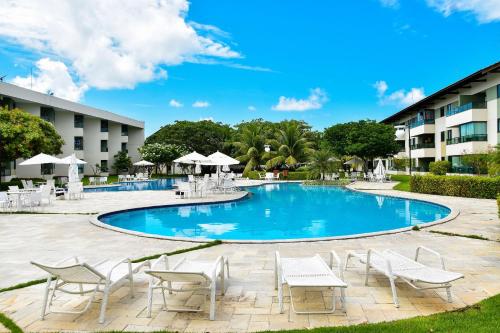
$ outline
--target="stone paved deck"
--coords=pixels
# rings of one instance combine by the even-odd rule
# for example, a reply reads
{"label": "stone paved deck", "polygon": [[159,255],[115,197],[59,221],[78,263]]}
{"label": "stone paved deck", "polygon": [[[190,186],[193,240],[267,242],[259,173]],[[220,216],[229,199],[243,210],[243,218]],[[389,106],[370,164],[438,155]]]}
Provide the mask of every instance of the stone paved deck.
{"label": "stone paved deck", "polygon": [[[147,280],[144,275],[138,275],[136,299],[128,298],[128,289],[124,287],[114,293],[110,300],[106,324],[97,324],[99,303],[94,304],[88,313],[81,315],[50,314],[43,322],[39,318],[43,286],[39,285],[0,294],[0,312],[6,313],[27,331],[47,331],[68,330],[72,331],[127,330],[146,331],[164,329],[191,332],[240,332],[354,324],[392,320],[434,313],[469,305],[500,292],[500,246],[498,242],[446,236],[430,233],[429,230],[441,230],[465,234],[479,234],[492,239],[498,239],[500,235],[500,223],[496,214],[495,200],[485,200],[443,197],[396,192],[386,186],[376,189],[373,184],[356,183],[353,187],[376,193],[406,196],[445,204],[460,210],[460,215],[453,221],[421,230],[366,238],[303,243],[259,244],[226,244],[186,254],[190,258],[216,258],[219,254],[230,257],[231,273],[225,296],[218,296],[216,321],[209,321],[207,312],[192,314],[160,311],[160,297],[155,298],[152,318],[145,317]],[[344,260],[347,250],[396,248],[411,256],[416,247],[421,244],[436,249],[444,255],[448,269],[464,273],[465,279],[457,281],[452,289],[454,300],[450,305],[442,299],[443,293],[432,291],[417,292],[403,284],[398,284],[401,306],[398,310],[393,306],[388,280],[377,274],[370,276],[368,287],[364,286],[364,269],[354,261],[344,275],[347,282],[347,313],[330,315],[291,315],[288,319],[288,302],[284,314],[279,314],[273,280],[273,254],[277,249],[284,255],[309,255],[317,253],[326,258],[329,250],[335,249]],[[0,215],[0,259],[4,264],[0,273],[1,286],[41,277],[40,273],[28,264],[30,259],[54,260],[69,252],[80,254],[92,259],[105,255],[109,257],[138,256],[167,251],[175,248],[192,246],[191,243],[141,238],[98,228],[88,223],[88,215]],[[308,289],[296,292],[300,305],[319,309],[329,304],[329,291]],[[185,293],[168,298],[171,305],[201,305],[202,296]],[[67,308],[82,306],[82,299],[58,295],[55,305]],[[101,210],[100,200],[92,200],[93,209]],[[123,198],[115,198],[119,207],[124,208]],[[427,263],[436,264],[432,257],[424,257]],[[128,195],[127,200],[131,205],[135,198]],[[104,203],[103,211],[108,209],[108,203]],[[185,255],[173,257],[174,262]]]}

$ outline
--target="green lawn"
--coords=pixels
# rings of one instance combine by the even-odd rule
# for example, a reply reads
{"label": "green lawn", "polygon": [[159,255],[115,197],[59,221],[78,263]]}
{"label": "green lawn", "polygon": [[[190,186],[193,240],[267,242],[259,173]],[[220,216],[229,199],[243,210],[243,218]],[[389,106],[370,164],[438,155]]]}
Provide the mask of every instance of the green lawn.
{"label": "green lawn", "polygon": [[410,176],[408,175],[391,175],[391,180],[395,181],[399,181],[400,183],[393,187],[393,189],[401,191],[405,191],[410,192],[410,185],[409,180],[410,182]]}

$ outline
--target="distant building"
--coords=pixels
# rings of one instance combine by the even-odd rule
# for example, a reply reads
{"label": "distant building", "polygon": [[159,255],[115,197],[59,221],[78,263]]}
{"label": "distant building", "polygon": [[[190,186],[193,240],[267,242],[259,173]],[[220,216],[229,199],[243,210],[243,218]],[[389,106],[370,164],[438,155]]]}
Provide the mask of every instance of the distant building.
{"label": "distant building", "polygon": [[[75,153],[77,158],[84,160],[87,164],[81,167],[80,172],[89,175],[93,173],[91,166],[99,164],[103,170],[110,170],[114,161],[114,155],[121,150],[126,150],[134,162],[139,160],[138,148],[144,144],[144,122],[136,120],[106,111],[94,108],[3,82],[0,85],[0,106],[6,106],[10,109],[19,108],[52,123],[65,142],[62,148],[63,153],[57,157],[62,157]],[[0,169],[2,180],[8,180],[14,177],[39,177],[43,174],[50,174],[61,176],[67,175],[67,166],[62,165],[24,166],[18,166],[22,159],[1,164]]]}
{"label": "distant building", "polygon": [[485,153],[500,143],[500,61],[462,79],[413,104],[382,121],[383,123],[392,124],[398,129],[396,135],[401,145],[401,152],[396,156],[411,158],[412,169],[416,171],[428,171],[430,161],[447,160],[451,162],[453,172],[462,173],[471,173],[470,168],[465,167],[462,162],[462,156],[469,154]]}

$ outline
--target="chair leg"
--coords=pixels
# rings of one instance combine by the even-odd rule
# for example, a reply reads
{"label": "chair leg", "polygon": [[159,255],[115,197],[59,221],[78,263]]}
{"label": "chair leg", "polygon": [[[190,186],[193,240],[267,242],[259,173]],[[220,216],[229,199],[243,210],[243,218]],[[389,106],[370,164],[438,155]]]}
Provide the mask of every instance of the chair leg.
{"label": "chair leg", "polygon": [[278,283],[278,297],[280,313],[283,313],[283,285],[280,283]]}
{"label": "chair leg", "polygon": [[368,286],[369,273],[370,267],[368,261],[366,264],[365,280],[365,286]]}
{"label": "chair leg", "polygon": [[349,259],[352,257],[351,253],[348,253],[346,257],[345,263],[344,266],[344,271],[348,270],[347,269]]}
{"label": "chair leg", "polygon": [[108,285],[106,285],[103,295],[99,319],[99,323],[102,324],[104,323],[105,319],[105,314],[108,301],[109,293],[109,289],[110,289]]}
{"label": "chair leg", "polygon": [[130,294],[131,298],[134,298],[135,297],[134,282],[133,278],[133,274],[130,274],[129,279]]}
{"label": "chair leg", "polygon": [[210,293],[210,320],[215,320],[215,316],[216,290],[216,281],[212,281],[212,283]]}
{"label": "chair leg", "polygon": [[231,277],[229,275],[229,261],[226,257],[225,259],[226,270],[227,278]]}
{"label": "chair leg", "polygon": [[346,312],[345,299],[345,288],[340,288],[340,299],[343,312]]}
{"label": "chair leg", "polygon": [[[43,301],[42,306],[41,316],[41,320],[44,320],[44,318],[46,314],[48,300],[48,296],[50,291],[51,278],[50,276],[47,280],[46,287],[44,293]],[[55,286],[54,287],[55,289]]]}
{"label": "chair leg", "polygon": [[446,290],[447,296],[447,300],[450,304],[451,303],[453,302],[452,298],[451,289],[451,285],[449,285],[450,286],[447,286]]}
{"label": "chair leg", "polygon": [[398,299],[397,292],[394,279],[391,275],[389,278],[392,292],[393,297],[393,301],[396,307],[399,308],[399,303]]}
{"label": "chair leg", "polygon": [[150,284],[148,290],[148,298],[147,313],[147,317],[150,318],[151,318],[152,307],[153,295],[153,288],[152,284]]}

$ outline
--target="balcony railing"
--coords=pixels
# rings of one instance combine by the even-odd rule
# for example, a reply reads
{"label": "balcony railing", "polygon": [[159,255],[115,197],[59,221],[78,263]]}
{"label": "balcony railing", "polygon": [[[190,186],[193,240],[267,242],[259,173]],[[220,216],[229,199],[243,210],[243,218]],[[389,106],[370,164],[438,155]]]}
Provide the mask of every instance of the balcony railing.
{"label": "balcony railing", "polygon": [[420,143],[413,145],[410,146],[410,149],[413,150],[418,149],[431,148],[435,148],[435,143],[433,142],[431,143]]}
{"label": "balcony railing", "polygon": [[468,110],[473,109],[485,109],[486,107],[486,103],[482,102],[470,102],[468,103],[451,109],[446,112],[446,116],[451,116]]}
{"label": "balcony railing", "polygon": [[473,135],[468,135],[459,137],[451,138],[453,139],[448,139],[446,142],[447,145],[457,144],[466,142],[479,141],[487,141],[487,134],[475,134]]}
{"label": "balcony railing", "polygon": [[410,123],[410,128],[414,128],[425,124],[434,124],[435,122],[435,120],[433,119],[421,119],[417,121],[415,121]]}
{"label": "balcony railing", "polygon": [[463,166],[452,166],[451,171],[451,173],[471,174],[475,173],[474,172],[474,168],[473,167]]}

